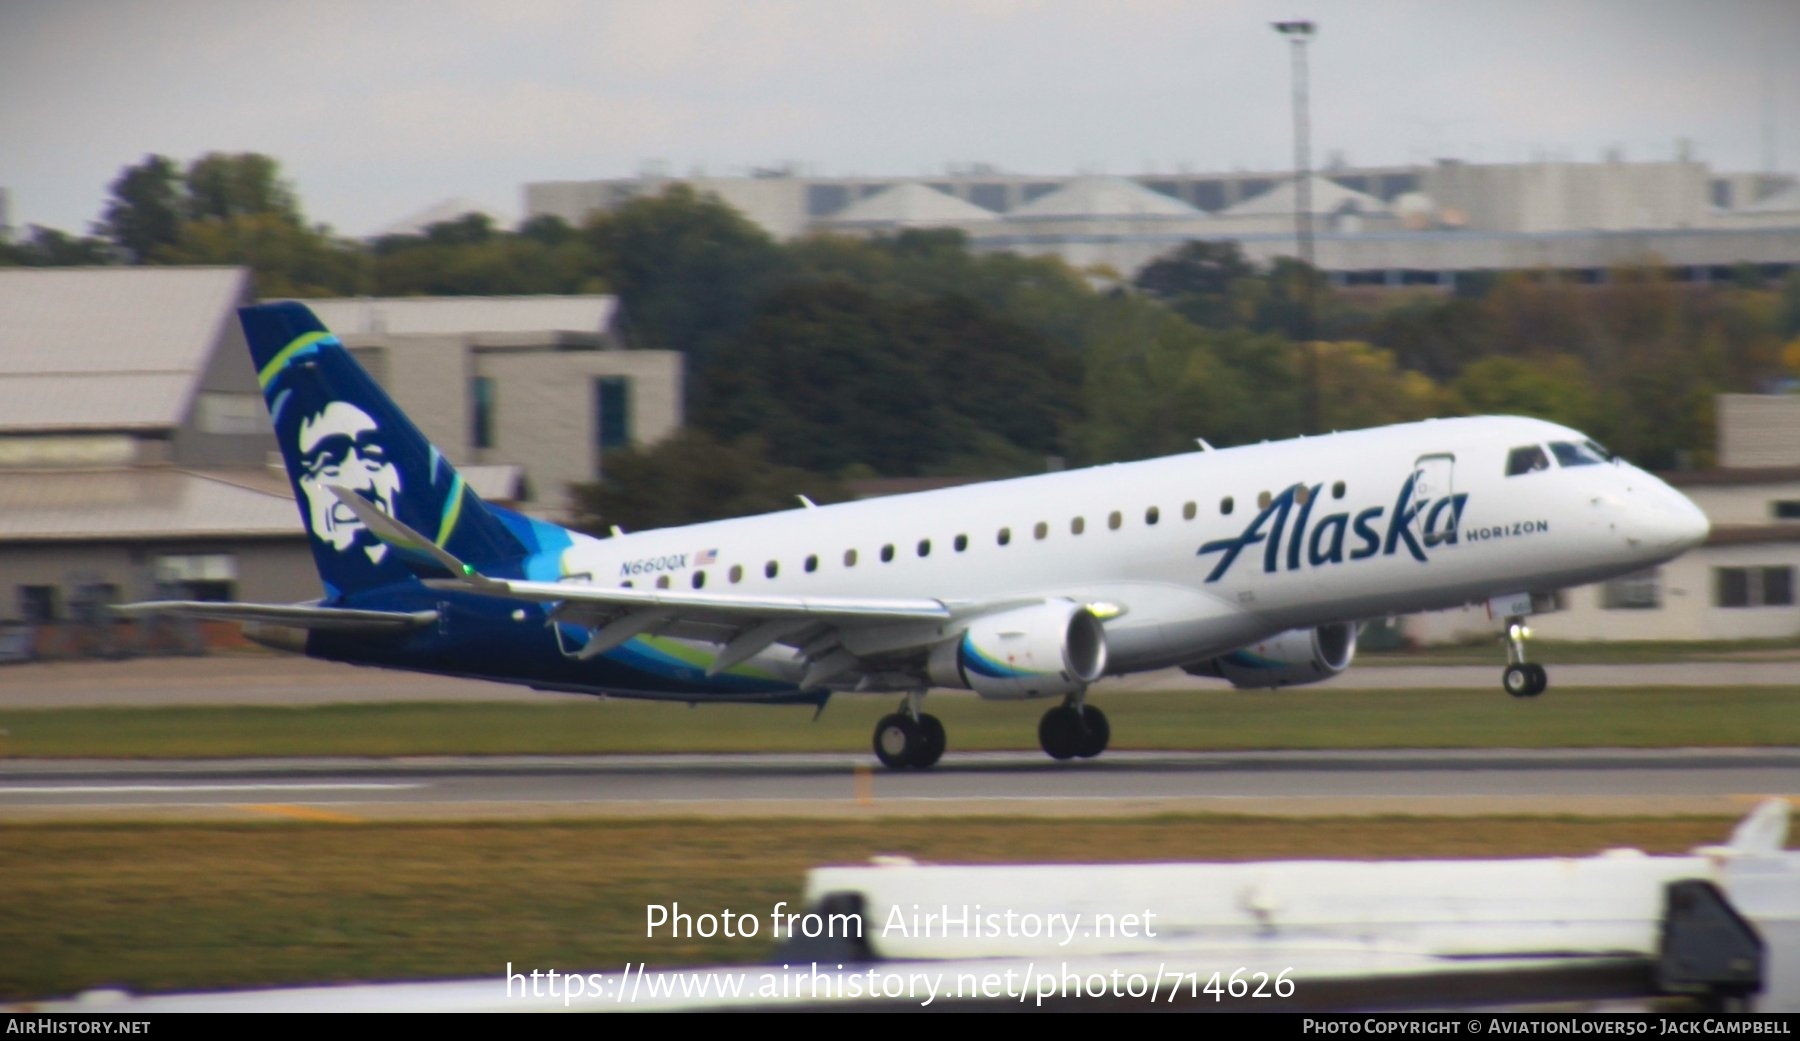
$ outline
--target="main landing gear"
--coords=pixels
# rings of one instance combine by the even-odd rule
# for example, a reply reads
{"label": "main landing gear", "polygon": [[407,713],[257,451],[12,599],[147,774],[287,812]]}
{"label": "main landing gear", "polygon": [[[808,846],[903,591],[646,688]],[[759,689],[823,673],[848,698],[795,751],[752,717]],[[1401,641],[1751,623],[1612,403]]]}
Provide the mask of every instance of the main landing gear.
{"label": "main landing gear", "polygon": [[1099,709],[1087,706],[1079,698],[1071,697],[1060,706],[1048,710],[1040,720],[1039,737],[1043,750],[1054,759],[1065,760],[1076,757],[1092,758],[1104,751],[1110,739],[1110,726],[1105,716]]}
{"label": "main landing gear", "polygon": [[919,712],[924,691],[908,694],[899,711],[881,718],[874,729],[873,748],[879,760],[886,766],[897,769],[909,767],[923,769],[932,766],[941,758],[947,743],[946,729],[937,717]]}
{"label": "main landing gear", "polygon": [[1506,619],[1506,637],[1509,663],[1503,673],[1503,686],[1507,693],[1516,698],[1530,698],[1540,694],[1548,687],[1547,671],[1542,665],[1526,662],[1525,642],[1531,634],[1522,617],[1514,616]]}

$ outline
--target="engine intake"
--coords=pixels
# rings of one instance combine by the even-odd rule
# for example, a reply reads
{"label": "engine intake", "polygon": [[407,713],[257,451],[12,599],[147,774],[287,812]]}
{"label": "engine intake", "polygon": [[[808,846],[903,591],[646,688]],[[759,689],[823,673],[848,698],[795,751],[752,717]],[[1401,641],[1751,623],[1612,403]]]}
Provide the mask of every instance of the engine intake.
{"label": "engine intake", "polygon": [[1313,683],[1331,678],[1348,668],[1354,657],[1358,628],[1356,623],[1342,622],[1306,629],[1290,630],[1225,655],[1184,666],[1184,671],[1191,674],[1226,679],[1239,689],[1269,689]]}
{"label": "engine intake", "polygon": [[1054,600],[978,618],[958,637],[932,647],[927,670],[933,685],[970,689],[987,698],[1018,699],[1077,693],[1104,674],[1107,656],[1103,625],[1087,607],[1067,600]]}

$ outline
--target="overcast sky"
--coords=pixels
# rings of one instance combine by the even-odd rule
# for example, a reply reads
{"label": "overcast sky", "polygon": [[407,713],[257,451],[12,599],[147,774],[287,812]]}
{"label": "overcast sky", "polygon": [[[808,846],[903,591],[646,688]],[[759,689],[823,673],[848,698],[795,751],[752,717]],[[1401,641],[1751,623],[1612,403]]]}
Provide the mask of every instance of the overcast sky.
{"label": "overcast sky", "polygon": [[1800,3],[1793,0],[1509,0],[1479,3],[1414,0],[730,0],[0,0],[0,185],[11,192],[11,222],[86,231],[119,169],[154,151],[185,161],[208,151],[262,151],[279,159],[311,219],[362,235],[449,197],[467,197],[517,217],[525,182],[628,176],[653,161],[676,173],[732,174],[788,162],[815,174],[920,175],[975,161],[1022,173],[1288,168],[1292,160],[1288,51],[1269,21],[1307,16],[1320,26],[1312,51],[1314,154],[1362,164],[1547,157],[1593,160],[1615,146],[1629,159],[1670,159],[1682,138],[1717,171],[1762,168],[1766,112],[1775,114],[1778,168],[1800,170]]}

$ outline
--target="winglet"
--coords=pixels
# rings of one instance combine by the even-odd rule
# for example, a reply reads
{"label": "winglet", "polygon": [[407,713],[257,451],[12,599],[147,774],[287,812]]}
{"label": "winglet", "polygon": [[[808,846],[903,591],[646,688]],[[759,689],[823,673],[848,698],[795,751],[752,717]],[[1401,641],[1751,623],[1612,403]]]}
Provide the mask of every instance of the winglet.
{"label": "winglet", "polygon": [[1764,799],[1734,830],[1729,845],[1734,851],[1745,854],[1761,854],[1768,855],[1780,852],[1784,848],[1788,831],[1790,809],[1787,800],[1779,798]]}

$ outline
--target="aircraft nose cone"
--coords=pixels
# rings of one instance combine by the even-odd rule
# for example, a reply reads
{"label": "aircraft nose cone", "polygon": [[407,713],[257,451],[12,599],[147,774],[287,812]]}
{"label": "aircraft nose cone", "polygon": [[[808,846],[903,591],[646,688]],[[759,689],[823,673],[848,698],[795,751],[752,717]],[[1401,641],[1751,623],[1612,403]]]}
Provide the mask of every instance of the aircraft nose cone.
{"label": "aircraft nose cone", "polygon": [[1701,509],[1685,496],[1670,488],[1664,494],[1655,496],[1653,501],[1645,504],[1639,520],[1636,541],[1647,548],[1674,553],[1683,552],[1703,543],[1710,534],[1710,521]]}
{"label": "aircraft nose cone", "polygon": [[1672,525],[1675,529],[1674,543],[1684,550],[1701,545],[1710,535],[1710,521],[1702,510],[1690,500],[1677,493],[1678,506],[1672,511],[1677,515]]}

